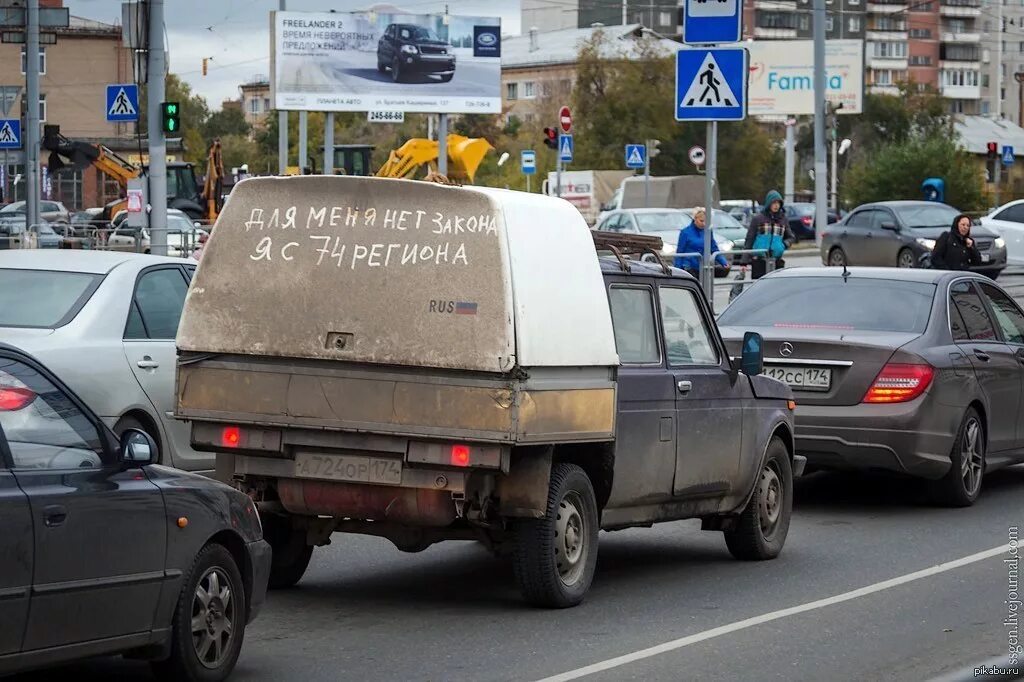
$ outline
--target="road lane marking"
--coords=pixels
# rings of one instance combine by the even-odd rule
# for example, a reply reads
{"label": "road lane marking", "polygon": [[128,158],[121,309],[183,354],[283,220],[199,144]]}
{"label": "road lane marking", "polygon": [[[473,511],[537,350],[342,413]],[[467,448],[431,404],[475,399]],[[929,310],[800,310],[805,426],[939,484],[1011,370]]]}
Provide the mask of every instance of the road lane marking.
{"label": "road lane marking", "polygon": [[997,547],[844,593],[772,612],[735,622],[644,649],[542,679],[537,682],[565,682],[612,669],[638,661],[680,649],[698,643],[787,617],[823,608],[862,597],[959,568],[1009,552],[1010,547],[1008,543]]}

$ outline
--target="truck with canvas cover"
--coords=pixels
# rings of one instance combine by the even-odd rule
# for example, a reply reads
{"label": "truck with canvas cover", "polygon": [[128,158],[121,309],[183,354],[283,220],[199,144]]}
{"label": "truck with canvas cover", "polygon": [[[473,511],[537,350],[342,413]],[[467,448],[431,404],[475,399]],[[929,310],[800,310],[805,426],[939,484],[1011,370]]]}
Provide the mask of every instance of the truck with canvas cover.
{"label": "truck with canvas cover", "polygon": [[794,464],[791,393],[785,385],[760,375],[759,338],[751,334],[741,363],[729,357],[697,283],[684,273],[629,260],[613,245],[617,257],[600,257],[583,217],[567,202],[542,195],[396,179],[308,176],[247,179],[238,184],[216,224],[187,298],[178,336],[177,416],[191,421],[194,447],[217,452],[217,475],[256,498],[274,554],[272,586],[285,587],[300,580],[314,546],[326,544],[335,531],[385,536],[403,551],[419,551],[442,539],[479,540],[495,551],[512,553],[519,587],[531,603],[558,607],[579,604],[593,579],[599,529],[613,530],[684,518],[702,517],[706,529],[723,530],[732,553],[743,558],[772,558],[780,551],[788,529]]}

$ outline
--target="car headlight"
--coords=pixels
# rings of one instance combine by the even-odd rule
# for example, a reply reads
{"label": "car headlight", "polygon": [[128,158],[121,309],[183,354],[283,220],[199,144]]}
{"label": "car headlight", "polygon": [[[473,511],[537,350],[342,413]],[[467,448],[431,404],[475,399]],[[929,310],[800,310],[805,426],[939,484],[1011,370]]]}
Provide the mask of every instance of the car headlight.
{"label": "car headlight", "polygon": [[404,45],[400,48],[402,53],[411,54],[418,54],[418,48],[413,45]]}
{"label": "car headlight", "polygon": [[917,238],[916,241],[918,244],[929,250],[933,250],[937,241],[933,239],[921,238]]}
{"label": "car headlight", "polygon": [[720,251],[726,252],[730,252],[734,249],[735,245],[731,240],[725,239],[717,240]]}
{"label": "car headlight", "polygon": [[1005,248],[1006,244],[1005,240],[1001,237],[997,237],[994,241],[994,248],[1001,249]]}

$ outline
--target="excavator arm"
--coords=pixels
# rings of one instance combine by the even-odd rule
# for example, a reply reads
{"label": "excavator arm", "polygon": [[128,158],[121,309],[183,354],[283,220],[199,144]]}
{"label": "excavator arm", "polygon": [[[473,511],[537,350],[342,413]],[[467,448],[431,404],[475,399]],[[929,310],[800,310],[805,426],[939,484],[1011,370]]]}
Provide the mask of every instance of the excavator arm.
{"label": "excavator arm", "polygon": [[[388,159],[376,174],[378,177],[411,178],[415,176],[420,168],[426,165],[431,173],[436,173],[438,157],[438,141],[421,138],[413,138],[404,143],[400,148],[391,151]],[[484,157],[493,147],[487,140],[480,138],[469,138],[451,133],[447,138],[448,166],[448,178],[473,181],[477,170]]]}
{"label": "excavator arm", "polygon": [[91,166],[95,167],[108,176],[116,180],[121,187],[126,187],[129,180],[138,177],[141,171],[138,167],[103,145],[71,140],[59,134],[59,126],[44,126],[43,149],[50,152],[48,166],[50,173],[57,173],[66,168],[78,170]]}

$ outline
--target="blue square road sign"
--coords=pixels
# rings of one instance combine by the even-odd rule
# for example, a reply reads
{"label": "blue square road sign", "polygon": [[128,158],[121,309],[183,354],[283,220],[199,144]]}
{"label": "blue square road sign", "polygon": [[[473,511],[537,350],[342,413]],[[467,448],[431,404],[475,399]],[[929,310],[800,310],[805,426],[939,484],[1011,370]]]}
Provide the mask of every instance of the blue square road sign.
{"label": "blue square road sign", "polygon": [[738,0],[684,0],[683,43],[688,44],[710,44],[739,42],[742,37],[742,2]]}
{"label": "blue square road sign", "polygon": [[0,119],[0,149],[19,149],[22,147],[21,136],[21,121],[18,119]]}
{"label": "blue square road sign", "polygon": [[646,163],[646,146],[642,144],[625,144],[624,158],[626,167],[632,169],[640,169],[645,167]]}
{"label": "blue square road sign", "polygon": [[106,121],[111,122],[130,122],[139,120],[139,105],[138,86],[134,84],[115,84],[106,86]]}
{"label": "blue square road sign", "polygon": [[1002,164],[1005,166],[1012,166],[1015,160],[1014,151],[1014,147],[1005,144],[1002,148]]}
{"label": "blue square road sign", "polygon": [[748,54],[745,48],[717,48],[713,49],[682,49],[678,51],[676,60],[675,119],[681,121],[735,121],[745,119],[748,76]]}
{"label": "blue square road sign", "polygon": [[536,173],[536,155],[534,150],[521,150],[521,172],[524,174],[531,175]]}
{"label": "blue square road sign", "polygon": [[563,162],[572,162],[574,151],[574,142],[572,134],[559,134],[559,159]]}

